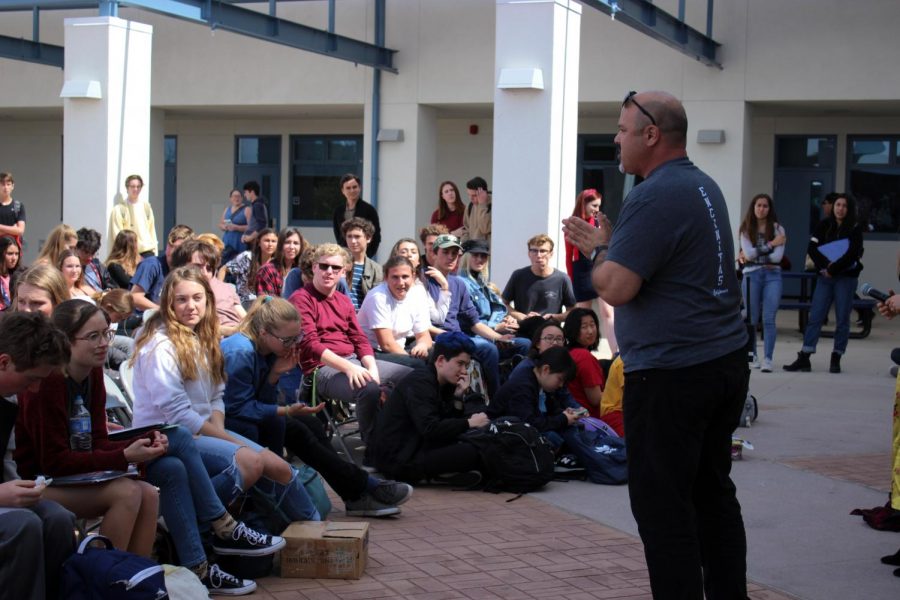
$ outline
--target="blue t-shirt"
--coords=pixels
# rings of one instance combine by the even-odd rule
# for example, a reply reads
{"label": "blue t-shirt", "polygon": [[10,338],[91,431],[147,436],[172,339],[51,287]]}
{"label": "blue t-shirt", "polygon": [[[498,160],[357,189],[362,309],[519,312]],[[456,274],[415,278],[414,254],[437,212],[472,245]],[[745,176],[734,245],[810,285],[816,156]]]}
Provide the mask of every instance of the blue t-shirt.
{"label": "blue t-shirt", "polygon": [[644,280],[638,294],[629,302],[616,308],[615,329],[626,372],[653,368],[676,369],[707,362],[737,350],[746,343],[746,331],[740,315],[740,293],[735,273],[732,235],[725,200],[717,184],[685,157],[662,164],[628,194],[613,233],[607,259],[625,267],[639,275]]}
{"label": "blue t-shirt", "polygon": [[[145,258],[139,263],[131,280],[131,286],[138,285],[145,291],[145,297],[150,301],[158,304],[162,286],[169,269],[165,254],[157,256]],[[136,313],[140,314],[142,311],[136,309]]]}

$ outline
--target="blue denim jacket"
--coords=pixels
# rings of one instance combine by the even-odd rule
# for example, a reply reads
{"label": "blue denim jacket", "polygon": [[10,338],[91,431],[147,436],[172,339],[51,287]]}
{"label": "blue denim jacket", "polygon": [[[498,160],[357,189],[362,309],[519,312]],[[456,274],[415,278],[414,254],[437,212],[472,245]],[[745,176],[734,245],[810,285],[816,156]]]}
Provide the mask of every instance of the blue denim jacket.
{"label": "blue denim jacket", "polygon": [[482,280],[480,273],[476,278],[472,276],[471,271],[459,276],[464,282],[469,292],[472,301],[478,312],[480,321],[493,328],[501,322],[507,315],[508,311],[501,297],[490,288],[487,283]]}

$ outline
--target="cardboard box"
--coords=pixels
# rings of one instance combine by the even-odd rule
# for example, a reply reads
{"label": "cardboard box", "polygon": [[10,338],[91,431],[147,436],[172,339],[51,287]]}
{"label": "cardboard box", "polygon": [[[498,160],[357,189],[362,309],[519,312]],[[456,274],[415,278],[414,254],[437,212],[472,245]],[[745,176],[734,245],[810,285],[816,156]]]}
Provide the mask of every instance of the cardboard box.
{"label": "cardboard box", "polygon": [[294,522],[281,534],[286,540],[286,546],[281,550],[281,577],[351,579],[359,579],[365,571],[368,556],[369,526],[368,522]]}

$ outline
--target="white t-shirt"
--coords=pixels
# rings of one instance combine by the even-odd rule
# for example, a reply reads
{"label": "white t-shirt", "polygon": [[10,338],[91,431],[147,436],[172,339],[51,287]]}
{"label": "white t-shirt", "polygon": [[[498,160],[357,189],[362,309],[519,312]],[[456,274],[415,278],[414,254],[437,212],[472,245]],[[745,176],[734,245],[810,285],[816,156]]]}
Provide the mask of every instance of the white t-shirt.
{"label": "white t-shirt", "polygon": [[384,350],[379,346],[374,329],[389,329],[400,347],[405,347],[407,338],[428,330],[431,322],[427,294],[423,286],[412,285],[403,301],[398,300],[391,294],[385,281],[369,291],[365,298],[357,316],[361,328],[368,338],[373,348],[377,350]]}

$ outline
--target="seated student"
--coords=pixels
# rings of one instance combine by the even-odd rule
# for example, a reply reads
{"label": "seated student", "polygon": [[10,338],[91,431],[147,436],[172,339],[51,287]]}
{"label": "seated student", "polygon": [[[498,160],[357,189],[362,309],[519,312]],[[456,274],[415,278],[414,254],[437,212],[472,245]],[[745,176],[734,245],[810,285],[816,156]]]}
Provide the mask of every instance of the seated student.
{"label": "seated student", "polygon": [[313,255],[313,279],[288,299],[297,309],[301,317],[303,336],[300,342],[300,365],[305,378],[316,377],[318,390],[326,396],[355,403],[362,441],[367,444],[375,424],[382,384],[394,385],[411,371],[408,367],[376,359],[370,343],[360,328],[350,299],[336,290],[341,275],[345,267],[345,251],[335,244],[326,243],[318,246]]}
{"label": "seated student", "polygon": [[119,232],[115,238],[106,260],[105,264],[114,287],[129,290],[131,280],[142,258],[137,249],[137,234],[133,231],[125,229]]}
{"label": "seated student", "polygon": [[[482,323],[502,334],[516,335],[519,328],[519,322],[510,315],[496,285],[486,280],[486,267],[490,258],[490,247],[487,239],[468,240],[463,245],[464,255],[461,262],[459,275],[465,284]],[[501,358],[507,358],[513,355],[525,356],[532,345],[528,339],[514,336],[508,343],[501,346]]]}
{"label": "seated student", "polygon": [[602,395],[600,410],[600,418],[610,426],[620,437],[624,437],[624,422],[622,405],[624,390],[624,365],[620,355],[612,362]]}
{"label": "seated student", "polygon": [[[107,437],[105,398],[102,369],[110,337],[106,314],[94,305],[78,300],[68,300],[58,305],[53,312],[53,324],[67,336],[72,352],[63,372],[54,373],[44,380],[36,391],[28,391],[19,395],[19,412],[16,423],[16,463],[22,475],[33,478],[40,474],[52,477],[78,474],[101,470],[126,470],[129,464],[153,460],[165,452],[165,438],[156,437],[153,441],[145,438],[132,442],[111,442]],[[156,488],[145,482],[123,477],[101,484],[86,486],[52,486],[45,491],[46,497],[60,503],[81,518],[103,517],[99,530],[118,548],[149,557],[155,536],[159,502]],[[70,416],[79,404],[90,413],[90,426],[86,434],[80,435],[70,429]]]}
{"label": "seated student", "polygon": [[188,239],[193,237],[193,230],[185,225],[176,225],[170,231],[167,238],[167,245],[163,254],[143,258],[137,267],[131,281],[131,290],[137,311],[143,311],[159,308],[158,302],[164,281],[170,269],[170,261],[175,249]]}
{"label": "seated student", "polygon": [[351,257],[352,263],[346,274],[349,295],[355,310],[359,310],[368,291],[378,284],[383,280],[382,266],[367,256],[367,251],[375,231],[374,225],[368,220],[359,217],[355,217],[344,222],[340,228]]}
{"label": "seated student", "polygon": [[199,238],[187,240],[174,251],[171,258],[171,268],[176,268],[188,265],[193,265],[199,269],[209,284],[215,299],[216,315],[219,321],[220,333],[223,337],[228,337],[236,331],[246,313],[233,285],[220,280],[215,277],[216,270],[219,260],[219,254],[213,246]]}
{"label": "seated student", "polygon": [[319,520],[319,514],[293,469],[282,458],[250,441],[225,429],[223,395],[225,384],[224,361],[219,343],[218,322],[214,312],[214,298],[206,278],[195,267],[182,267],[172,271],[167,277],[160,297],[161,309],[150,317],[138,335],[133,359],[135,400],[133,422],[136,427],[162,422],[182,425],[195,435],[197,447],[222,504],[228,505],[254,484],[263,492],[273,494],[282,511],[292,520]]}
{"label": "seated student", "polygon": [[576,303],[571,281],[565,274],[552,266],[554,243],[545,233],[530,238],[527,243],[529,259],[532,265],[514,271],[504,288],[502,296],[510,309],[510,314],[520,321],[528,317],[538,315],[562,321],[566,321],[566,309],[571,309]]}
{"label": "seated student", "polygon": [[68,289],[68,298],[79,299],[92,303],[94,302],[91,296],[96,292],[84,283],[82,266],[76,250],[65,250],[60,254],[59,261],[56,266],[62,274]]}
{"label": "seated student", "polygon": [[97,297],[98,306],[106,312],[110,319],[110,329],[114,332],[115,336],[110,344],[108,352],[108,361],[111,368],[116,369],[124,362],[130,359],[134,351],[134,340],[125,329],[125,324],[134,310],[134,303],[131,293],[119,288],[115,288],[104,292]]}
{"label": "seated student", "polygon": [[460,440],[460,436],[470,429],[487,426],[490,420],[483,411],[466,418],[464,411],[463,395],[468,387],[467,370],[475,348],[471,339],[460,332],[447,332],[436,338],[428,366],[415,369],[392,393],[383,407],[379,416],[376,434],[375,464],[380,472],[399,480],[414,483],[426,480],[444,481],[460,487],[476,486],[482,480],[479,471],[482,467],[479,452],[473,444]]}
{"label": "seated student", "polygon": [[540,354],[550,348],[555,347],[563,347],[565,344],[565,339],[561,324],[557,321],[552,319],[542,320],[534,329],[531,339],[531,347],[527,356],[517,364],[510,375],[514,375],[519,371],[532,369],[534,366],[533,359]]}
{"label": "seated student", "polygon": [[[0,557],[0,595],[9,599],[36,600],[59,598],[59,581],[63,563],[75,550],[75,518],[73,514],[44,495],[48,487],[31,479],[7,478],[5,471],[0,469]],[[14,395],[29,389],[37,389],[42,380],[66,364],[69,356],[69,345],[64,335],[51,325],[48,318],[40,313],[32,314],[11,312],[0,317],[0,397],[0,452],[7,448],[18,410]]]}
{"label": "seated student", "polygon": [[277,404],[275,387],[280,376],[298,364],[297,345],[301,331],[300,317],[293,305],[280,297],[264,297],[256,300],[239,332],[221,342],[227,379],[224,395],[227,428],[268,447],[277,454],[281,454],[286,447],[305,463],[316,469],[344,501],[348,516],[386,516],[400,513],[398,506],[412,495],[411,485],[378,480],[353,463],[341,458],[327,441],[323,443],[311,429],[307,417],[320,411],[324,404],[312,408],[298,402],[282,406]]}
{"label": "seated student", "polygon": [[[450,306],[450,294],[448,284],[442,273],[433,268],[425,265],[420,268],[420,254],[418,246],[415,240],[411,238],[401,238],[392,247],[390,258],[397,256],[402,256],[408,259],[412,263],[416,277],[415,284],[424,288],[424,277],[433,276],[438,283],[440,290],[437,303],[428,294],[429,314],[432,323],[443,323]],[[439,224],[433,224],[422,229],[420,233],[423,240],[430,240],[430,245],[433,245],[433,241],[441,233],[436,233],[434,228],[441,230],[446,230],[446,226]],[[432,325],[430,332],[435,336],[441,331]]]}
{"label": "seated student", "polygon": [[[469,335],[475,345],[474,357],[481,365],[487,386],[489,397],[494,394],[499,384],[499,363],[500,353],[498,345],[509,346],[513,336],[509,334],[502,334],[481,323],[465,284],[461,278],[453,274],[456,270],[462,247],[455,236],[444,234],[436,237],[430,249],[426,248],[430,264],[445,277],[451,294],[451,302],[444,322],[433,324],[443,331],[461,331]],[[426,278],[426,289],[436,304],[439,300],[441,289],[439,281],[429,274]]]}
{"label": "seated student", "polygon": [[76,250],[82,266],[84,283],[94,292],[98,292],[115,287],[107,269],[96,257],[101,245],[101,236],[97,231],[87,228],[82,228],[77,231],[77,239]]}
{"label": "seated student", "polygon": [[15,311],[24,312],[40,312],[49,318],[54,307],[69,298],[67,285],[62,275],[58,269],[50,265],[42,264],[33,265],[24,271],[17,279],[14,291],[13,305]]}
{"label": "seated student", "polygon": [[359,323],[375,351],[376,358],[412,367],[424,366],[432,344],[428,297],[423,286],[417,285],[413,265],[408,259],[399,256],[390,259],[385,265],[386,281],[378,285],[367,294],[358,313]]}
{"label": "seated student", "polygon": [[600,364],[591,352],[597,348],[599,341],[599,319],[593,310],[582,308],[574,308],[569,314],[563,328],[569,352],[576,364],[576,376],[569,384],[569,391],[578,403],[589,411],[591,416],[600,418],[602,397],[605,380]]}
{"label": "seated student", "polygon": [[259,268],[271,260],[277,247],[278,237],[274,230],[266,227],[258,232],[253,249],[244,251],[226,263],[218,272],[217,278],[224,281],[228,278],[233,281],[237,292],[245,308],[250,305],[256,297],[256,278]]}
{"label": "seated student", "polygon": [[256,296],[266,295],[277,296],[281,295],[285,277],[290,270],[299,266],[302,253],[307,245],[299,229],[294,227],[289,227],[279,232],[277,246],[273,258],[265,264],[261,265],[256,275]]}
{"label": "seated student", "polygon": [[[71,356],[64,373],[56,373],[44,380],[36,393],[23,396],[17,435],[23,470],[57,476],[105,469],[124,470],[130,462],[140,464],[148,481],[160,491],[142,482],[124,478],[98,485],[51,488],[50,494],[83,518],[104,514],[101,531],[109,530],[111,539],[121,536],[120,545],[128,541],[128,530],[132,531],[129,549],[144,554],[143,543],[148,553],[155,538],[158,500],[159,510],[171,531],[179,533],[173,538],[181,564],[195,572],[211,591],[233,593],[253,591],[255,584],[238,581],[215,566],[209,567],[200,534],[199,523],[214,530],[213,546],[219,553],[251,556],[276,552],[277,546],[259,544],[260,535],[233,520],[218,499],[197,451],[193,437],[185,428],[177,427],[164,435],[159,432],[132,441],[112,442],[106,438],[103,366],[111,335],[108,317],[101,308],[76,300],[69,300],[54,308],[53,322],[70,340]],[[90,430],[75,448],[69,425],[70,405],[80,398],[91,416]]]}
{"label": "seated student", "polygon": [[575,375],[575,364],[567,350],[561,347],[551,347],[531,359],[533,367],[515,371],[500,388],[486,411],[489,417],[514,416],[531,425],[548,438],[555,447],[560,447],[563,443],[563,434],[566,429],[577,421],[579,417],[578,411],[568,403],[568,394],[558,394]]}

